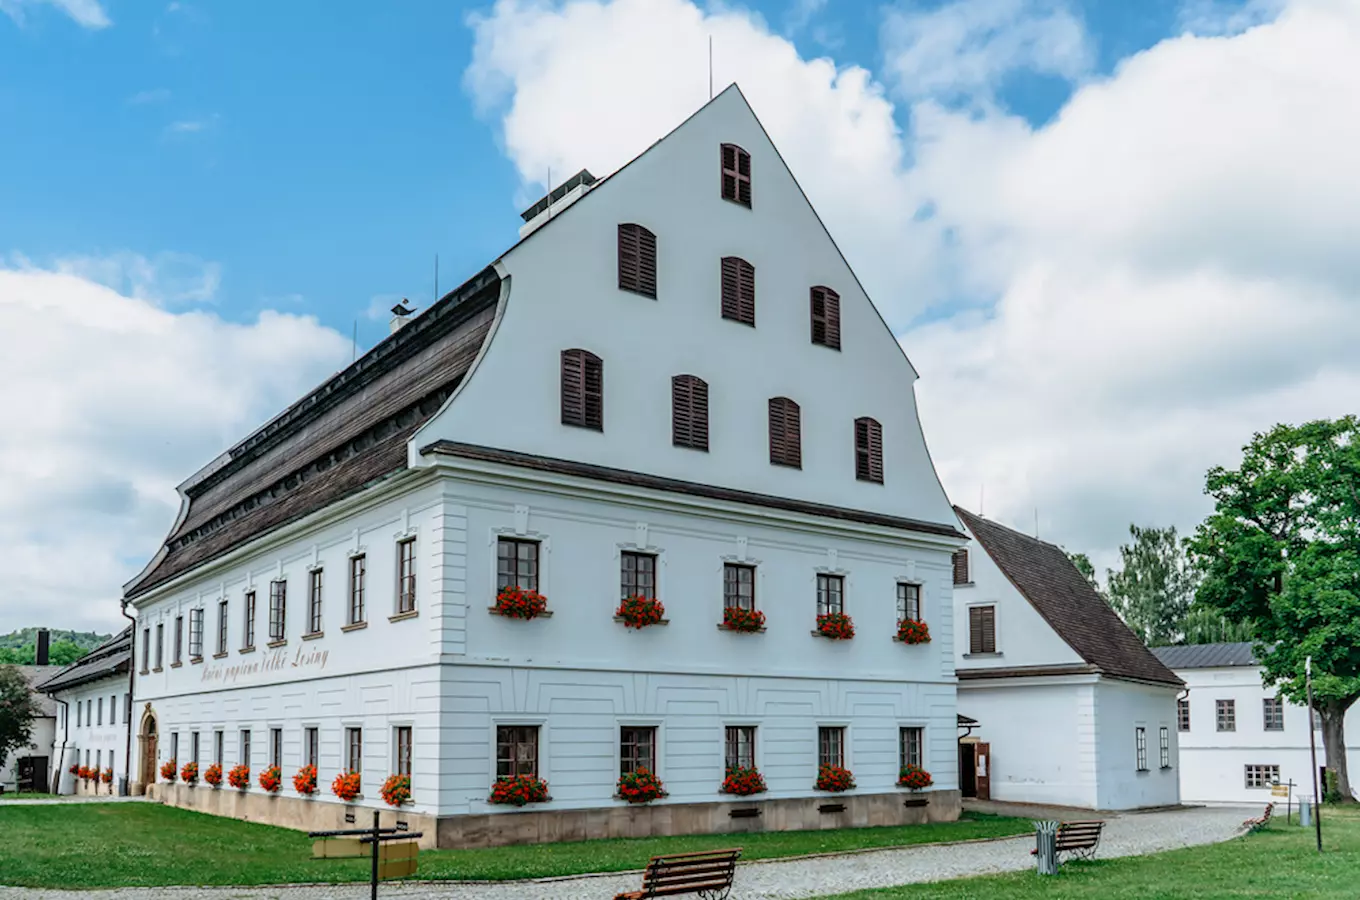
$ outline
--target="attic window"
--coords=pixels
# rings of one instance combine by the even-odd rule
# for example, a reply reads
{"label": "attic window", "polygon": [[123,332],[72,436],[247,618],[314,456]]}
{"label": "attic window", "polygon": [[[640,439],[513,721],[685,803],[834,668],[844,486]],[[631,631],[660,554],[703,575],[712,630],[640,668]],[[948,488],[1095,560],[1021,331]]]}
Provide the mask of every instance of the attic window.
{"label": "attic window", "polygon": [[603,405],[603,383],[602,360],[591,352],[580,349],[570,349],[561,352],[561,418],[562,424],[602,431]]}
{"label": "attic window", "polygon": [[655,299],[657,295],[657,260],[656,237],[649,229],[634,223],[618,224],[618,284],[620,289],[640,294]]}
{"label": "attic window", "polygon": [[797,403],[786,397],[778,397],[769,399],[769,444],[771,464],[797,468],[801,467],[800,409]]}
{"label": "attic window", "polygon": [[970,579],[968,551],[965,547],[955,551],[952,556],[953,570],[953,583],[956,585],[962,585],[971,584]]}
{"label": "attic window", "polygon": [[824,286],[811,287],[811,343],[822,345],[835,350],[841,350],[839,296],[834,290]]}
{"label": "attic window", "polygon": [[738,257],[724,257],[721,261],[721,300],[722,318],[731,320],[755,327],[755,277],[753,265]]}
{"label": "attic window", "polygon": [[721,145],[722,191],[723,199],[729,200],[750,208],[752,204],[751,191],[751,166],[749,153],[735,144],[725,143]]}
{"label": "attic window", "polygon": [[856,474],[857,480],[872,482],[882,484],[884,479],[883,468],[882,433],[881,424],[875,419],[868,417],[862,417],[855,420],[855,442]]}
{"label": "attic window", "polygon": [[705,451],[709,450],[708,441],[708,384],[695,375],[683,374],[672,377],[673,425],[673,445]]}

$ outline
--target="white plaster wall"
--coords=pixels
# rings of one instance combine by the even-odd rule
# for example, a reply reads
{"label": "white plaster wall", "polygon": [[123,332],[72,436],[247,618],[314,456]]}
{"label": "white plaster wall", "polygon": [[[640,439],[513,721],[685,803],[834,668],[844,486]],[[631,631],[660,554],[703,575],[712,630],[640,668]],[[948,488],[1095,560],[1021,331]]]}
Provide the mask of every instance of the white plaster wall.
{"label": "white plaster wall", "polygon": [[[50,758],[56,729],[56,719],[46,716],[34,718],[29,733],[29,743],[32,747],[25,746],[11,752],[0,769],[0,786],[6,791],[13,791],[17,790],[18,770],[18,761],[19,757],[46,756]],[[49,759],[49,771],[56,763]]]}
{"label": "white plaster wall", "polygon": [[991,745],[991,796],[994,800],[1095,808],[1098,798],[1093,737],[1095,676],[1080,676],[1067,679],[1008,679],[983,685],[967,682],[960,684],[958,692],[959,713],[980,721],[972,735]]}
{"label": "white plaster wall", "polygon": [[[956,521],[931,464],[919,424],[912,387],[916,374],[862,290],[738,92],[730,89],[644,155],[597,187],[508,253],[500,264],[511,285],[490,347],[449,405],[413,438],[415,450],[441,438],[593,463],[693,481],[951,524]],[[604,363],[604,434],[560,425],[560,351],[580,347],[599,355]],[[707,453],[671,446],[670,378],[684,372],[709,382],[710,449]],[[655,300],[617,289],[617,225],[639,222],[657,235],[658,295]],[[787,395],[801,406],[803,467],[800,471],[769,464],[767,400]],[[756,267],[756,328],[720,317],[720,259],[728,254],[745,258]],[[753,171],[753,209],[720,199],[719,147],[728,140],[750,151]],[[842,352],[810,343],[809,289],[816,284],[833,287],[841,296]],[[855,480],[853,422],[857,416],[874,416],[883,426],[885,484]]]}
{"label": "white plaster wall", "polygon": [[[954,650],[958,668],[1002,668],[1080,664],[1084,661],[1055,631],[1000,570],[975,538],[968,543],[971,584],[953,586],[954,619],[959,623],[954,636]],[[996,654],[969,654],[968,608],[977,605],[995,605]]]}
{"label": "white plaster wall", "polygon": [[[1175,805],[1180,802],[1178,748],[1175,715],[1178,690],[1102,679],[1095,689],[1096,708],[1098,808],[1114,810]],[[1137,772],[1136,727],[1145,727],[1147,740],[1147,772]],[[1160,730],[1167,728],[1169,748],[1169,767],[1164,769],[1160,763]]]}
{"label": "white plaster wall", "polygon": [[[65,708],[58,702],[53,741],[55,745],[51,764],[54,769],[60,764],[62,793],[72,790],[76,779],[66,771],[72,764],[85,765],[95,766],[97,757],[102,760],[101,768],[109,768],[112,754],[115,782],[126,773],[127,735],[127,705],[129,685],[127,676],[112,676],[55,693],[54,698],[67,704]],[[83,715],[77,716],[77,705],[90,701],[94,721],[86,721]],[[101,723],[97,708],[102,698],[104,709]],[[63,741],[65,745],[64,759],[62,745]]]}
{"label": "white plaster wall", "polygon": [[[1262,699],[1279,695],[1277,688],[1263,686],[1259,667],[1226,667],[1209,669],[1180,669],[1175,672],[1188,684],[1191,721],[1190,731],[1179,733],[1181,752],[1180,789],[1186,802],[1269,802],[1269,789],[1245,787],[1245,765],[1279,765],[1281,781],[1295,780],[1297,792],[1312,795],[1309,723],[1307,707],[1285,701],[1283,731],[1265,731]],[[1217,732],[1216,700],[1236,700],[1236,731]],[[1346,719],[1347,755],[1351,768],[1360,765],[1360,737],[1353,712]],[[1325,752],[1320,732],[1316,733],[1318,766],[1325,766]]]}

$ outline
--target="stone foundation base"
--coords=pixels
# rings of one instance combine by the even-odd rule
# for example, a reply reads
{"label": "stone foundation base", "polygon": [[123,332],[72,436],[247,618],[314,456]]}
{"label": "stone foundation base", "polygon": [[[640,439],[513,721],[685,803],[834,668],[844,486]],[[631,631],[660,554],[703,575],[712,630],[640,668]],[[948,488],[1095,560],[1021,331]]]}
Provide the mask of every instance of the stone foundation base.
{"label": "stone foundation base", "polygon": [[691,804],[668,804],[581,810],[537,810],[442,817],[438,820],[438,846],[442,848],[478,848],[514,844],[675,835],[807,830],[898,825],[957,820],[962,810],[959,790],[915,793],[903,791],[889,794],[826,796],[808,798],[731,801]]}
{"label": "stone foundation base", "polygon": [[[374,808],[315,799],[311,800],[271,794],[253,788],[243,791],[228,787],[214,789],[200,782],[193,787],[180,783],[147,785],[146,795],[170,806],[303,831],[342,830],[372,826]],[[437,831],[434,816],[383,808],[379,810],[381,827],[388,828],[405,821],[408,831],[424,833],[418,842],[421,849],[434,849]],[[354,823],[345,822],[346,811],[354,813]]]}

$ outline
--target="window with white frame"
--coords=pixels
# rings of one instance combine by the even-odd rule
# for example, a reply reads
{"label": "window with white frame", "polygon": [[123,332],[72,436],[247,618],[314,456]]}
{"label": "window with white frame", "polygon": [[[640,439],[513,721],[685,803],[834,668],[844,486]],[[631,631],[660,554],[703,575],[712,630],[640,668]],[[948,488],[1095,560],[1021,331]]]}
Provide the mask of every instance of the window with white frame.
{"label": "window with white frame", "polygon": [[1169,730],[1167,726],[1161,726],[1159,730],[1160,754],[1160,767],[1163,769],[1171,769]]}
{"label": "window with white frame", "polygon": [[217,642],[216,654],[225,655],[228,651],[229,611],[229,602],[225,598],[218,603]]}
{"label": "window with white frame", "polygon": [[240,740],[239,749],[240,753],[239,762],[247,766],[251,766],[251,733],[250,729],[242,729],[240,732]]}
{"label": "window with white frame", "polygon": [[347,771],[358,773],[362,772],[362,729],[357,727],[350,727],[345,729],[346,761]]}
{"label": "window with white frame", "polygon": [[621,726],[620,731],[620,774],[630,774],[642,768],[656,773],[656,758],[657,728],[653,726]]}
{"label": "window with white frame", "polygon": [[412,772],[413,727],[408,725],[394,727],[395,758],[394,763],[394,774],[410,776]]}
{"label": "window with white frame", "polygon": [[283,729],[282,728],[270,728],[270,755],[269,764],[272,766],[282,766]]}
{"label": "window with white frame", "polygon": [[141,671],[143,675],[149,672],[150,650],[150,639],[151,631],[149,626],[143,629],[142,640],[142,652]]}
{"label": "window with white frame", "polygon": [[497,588],[517,587],[525,591],[537,591],[539,587],[540,570],[539,563],[540,552],[539,541],[502,537],[498,539],[497,554],[498,558],[497,579]]}
{"label": "window with white frame", "polygon": [[1177,723],[1178,731],[1187,732],[1191,729],[1190,707],[1188,698],[1179,698],[1177,701]]}
{"label": "window with white frame", "polygon": [[316,766],[319,762],[319,729],[316,727],[308,727],[304,729],[304,765]]}
{"label": "window with white frame", "polygon": [[846,729],[841,726],[819,726],[818,731],[818,766],[826,766],[845,767],[845,739]]}
{"label": "window with white frame", "polygon": [[1140,772],[1148,771],[1147,744],[1145,727],[1140,726],[1135,728],[1136,748],[1136,770]]}
{"label": "window with white frame", "polygon": [[1235,732],[1235,701],[1231,699],[1218,699],[1216,703],[1216,727],[1218,732]]}
{"label": "window with white frame", "polygon": [[1278,697],[1263,698],[1263,731],[1284,731],[1284,704],[1282,699]]}
{"label": "window with white frame", "polygon": [[366,555],[360,554],[349,558],[349,600],[347,614],[347,624],[355,625],[365,622],[366,564]]}
{"label": "window with white frame", "polygon": [[256,592],[252,590],[246,592],[244,600],[244,609],[243,632],[242,650],[252,650],[255,645],[256,619]]}
{"label": "window with white frame", "polygon": [[539,725],[502,725],[497,727],[496,740],[496,777],[513,777],[517,776],[538,777],[539,741]]}
{"label": "window with white frame", "polygon": [[724,608],[754,610],[755,580],[755,566],[735,563],[724,563],[724,588],[723,592]]}
{"label": "window with white frame", "polygon": [[1279,781],[1280,769],[1278,765],[1247,764],[1244,768],[1245,772],[1245,788],[1268,788]]}
{"label": "window with white frame", "polygon": [[188,761],[198,764],[200,757],[200,733],[197,731],[192,731],[190,737],[191,759]]}
{"label": "window with white frame", "polygon": [[156,629],[155,671],[161,671],[163,667],[164,645],[164,623],[157,623]]}
{"label": "window with white frame", "polygon": [[905,768],[909,765],[920,767],[924,767],[923,742],[924,728],[917,726],[904,726],[899,728],[899,744],[900,768]]}
{"label": "window with white frame", "polygon": [[897,587],[897,617],[899,621],[905,620],[920,621],[922,617],[920,598],[921,587],[919,584],[898,582]]}
{"label": "window with white frame", "polygon": [[308,621],[307,634],[312,635],[322,634],[323,621],[323,570],[319,568],[309,571],[308,612]]}
{"label": "window with white frame", "polygon": [[202,607],[189,610],[189,652],[191,661],[201,661],[203,653],[203,610]]}
{"label": "window with white frame", "polygon": [[725,726],[725,766],[728,771],[739,768],[756,768],[756,725]]}
{"label": "window with white frame", "polygon": [[416,608],[416,540],[413,536],[397,542],[398,578],[397,614],[414,612]]}
{"label": "window with white frame", "polygon": [[174,621],[174,641],[173,664],[178,665],[182,664],[184,620],[183,616],[177,616]]}
{"label": "window with white frame", "polygon": [[214,764],[221,766],[224,761],[224,732],[220,730],[214,732],[214,751],[213,760]]}
{"label": "window with white frame", "polygon": [[171,734],[170,751],[170,760],[179,760],[179,732],[175,732]]}
{"label": "window with white frame", "polygon": [[270,583],[269,636],[271,644],[284,641],[286,637],[286,616],[287,586],[286,581],[281,580]]}
{"label": "window with white frame", "polygon": [[656,555],[633,551],[622,551],[621,556],[621,600],[634,596],[640,596],[654,599],[657,595],[656,572]]}
{"label": "window with white frame", "polygon": [[817,574],[817,615],[836,614],[844,614],[844,577],[839,575]]}

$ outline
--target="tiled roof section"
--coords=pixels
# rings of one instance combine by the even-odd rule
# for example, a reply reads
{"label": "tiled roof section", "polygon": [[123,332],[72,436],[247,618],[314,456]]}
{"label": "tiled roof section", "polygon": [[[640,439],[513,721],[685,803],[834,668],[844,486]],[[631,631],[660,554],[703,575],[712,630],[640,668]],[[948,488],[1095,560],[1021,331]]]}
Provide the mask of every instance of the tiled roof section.
{"label": "tiled roof section", "polygon": [[1161,647],[1151,648],[1153,652],[1163,664],[1172,669],[1193,669],[1227,667],[1249,667],[1258,665],[1251,642],[1235,642]]}
{"label": "tiled roof section", "polygon": [[1088,663],[1107,676],[1178,685],[1182,681],[1157,659],[1098,594],[1075,567],[1061,548],[997,524],[955,506],[955,512],[1002,572],[1069,646]]}
{"label": "tiled roof section", "polygon": [[150,566],[125,587],[125,596],[132,599],[255,538],[309,515],[407,467],[406,443],[455,390],[474,361],[492,326],[501,282],[494,269],[488,268],[429,308],[356,361],[227,452],[226,459],[185,489],[189,508]]}
{"label": "tiled roof section", "polygon": [[113,675],[126,675],[130,670],[131,656],[132,628],[130,627],[106,641],[69,666],[63,667],[52,667],[56,670],[37,686],[39,690],[49,693],[71,688]]}
{"label": "tiled roof section", "polygon": [[36,697],[40,715],[44,717],[55,717],[57,706],[55,701],[39,692],[39,685],[58,672],[63,667],[50,665],[41,666],[35,665],[18,665],[16,667],[21,675],[28,683]]}

